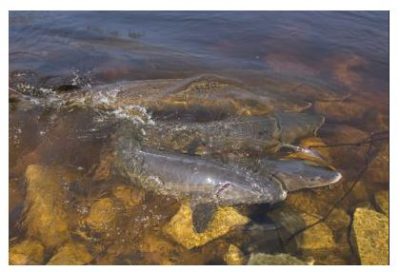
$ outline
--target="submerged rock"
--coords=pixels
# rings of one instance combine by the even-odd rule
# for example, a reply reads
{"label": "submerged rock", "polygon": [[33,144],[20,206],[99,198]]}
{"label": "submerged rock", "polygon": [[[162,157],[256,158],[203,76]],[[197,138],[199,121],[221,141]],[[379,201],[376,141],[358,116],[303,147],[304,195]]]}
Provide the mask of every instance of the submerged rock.
{"label": "submerged rock", "polygon": [[244,264],[244,258],[243,254],[238,247],[232,244],[230,244],[228,250],[224,256],[223,258],[227,265],[240,265]]}
{"label": "submerged rock", "polygon": [[13,265],[23,265],[42,264],[44,259],[44,249],[43,245],[39,242],[35,240],[26,240],[17,244],[10,248],[9,255],[9,263]]}
{"label": "submerged rock", "polygon": [[327,218],[325,219],[325,223],[334,231],[340,231],[347,228],[350,225],[351,219],[344,209],[338,208],[334,208]]}
{"label": "submerged rock", "polygon": [[117,199],[121,201],[126,209],[131,209],[135,207],[141,203],[144,199],[144,192],[142,191],[129,186],[121,185],[114,188],[113,189],[113,194]]}
{"label": "submerged rock", "polygon": [[139,250],[144,254],[144,258],[146,259],[146,263],[152,264],[169,265],[176,263],[176,261],[173,254],[177,252],[176,248],[173,244],[162,237],[158,235],[152,234],[146,234],[141,242],[139,246]]}
{"label": "submerged rock", "polygon": [[93,257],[87,250],[85,246],[81,243],[69,242],[62,247],[58,249],[56,253],[50,260],[47,264],[50,265],[78,265],[87,264],[92,261]]}
{"label": "submerged rock", "polygon": [[[300,248],[304,250],[315,250],[328,249],[332,249],[336,247],[336,245],[332,231],[325,223],[321,222],[311,227],[302,232],[302,240]],[[301,214],[301,215],[307,227],[308,226],[317,222],[319,218],[317,218],[307,214]]]}
{"label": "submerged rock", "polygon": [[366,208],[357,208],[354,214],[352,229],[352,241],[358,253],[362,265],[385,265],[389,264],[389,225],[388,218],[382,214]]}
{"label": "submerged rock", "polygon": [[387,191],[381,191],[377,193],[376,193],[374,197],[376,206],[377,206],[377,209],[382,212],[386,215],[389,216],[389,192]]}
{"label": "submerged rock", "polygon": [[68,217],[63,205],[64,205],[65,196],[62,188],[66,175],[62,170],[54,168],[49,168],[39,165],[29,165],[26,171],[27,191],[25,204],[26,214],[24,223],[27,229],[27,233],[28,237],[34,237],[38,239],[47,247],[55,247],[60,245],[69,238],[69,232]]}
{"label": "submerged rock", "polygon": [[114,203],[111,198],[102,198],[93,203],[90,210],[88,217],[86,218],[86,222],[91,229],[101,232],[105,232],[111,229],[115,226],[116,216],[116,211]]}
{"label": "submerged rock", "polygon": [[115,159],[115,155],[111,152],[106,153],[102,152],[100,155],[100,161],[97,167],[93,177],[94,180],[102,181],[111,179],[112,174],[112,165]]}
{"label": "submerged rock", "polygon": [[188,249],[201,246],[229,232],[234,226],[246,224],[249,220],[248,218],[240,214],[232,207],[219,207],[212,220],[209,224],[204,232],[200,233],[195,232],[192,222],[192,211],[188,204],[183,204],[178,212],[171,220],[168,224],[164,226],[163,231],[172,237],[174,240]]}
{"label": "submerged rock", "polygon": [[365,165],[368,149],[368,145],[361,145],[359,144],[369,139],[369,134],[361,130],[351,126],[345,125],[329,125],[321,128],[321,134],[325,136],[324,140],[328,146],[330,146],[329,150],[332,158],[336,166],[340,168],[347,169],[350,164],[353,169],[359,169]]}
{"label": "submerged rock", "polygon": [[294,193],[288,194],[288,196],[286,200],[286,204],[287,204],[295,210],[305,213],[313,215],[318,215],[316,216],[322,215],[329,210],[330,207],[331,206],[318,198],[314,197],[311,191],[300,191]]}
{"label": "submerged rock", "polygon": [[255,254],[251,254],[250,258],[247,264],[250,265],[306,265],[309,264],[295,257],[288,254],[279,254],[273,255],[261,253],[257,253]]}
{"label": "submerged rock", "polygon": [[377,154],[370,164],[367,171],[365,175],[366,176],[368,181],[370,182],[377,183],[388,183],[389,181],[389,146],[386,142],[382,147]]}

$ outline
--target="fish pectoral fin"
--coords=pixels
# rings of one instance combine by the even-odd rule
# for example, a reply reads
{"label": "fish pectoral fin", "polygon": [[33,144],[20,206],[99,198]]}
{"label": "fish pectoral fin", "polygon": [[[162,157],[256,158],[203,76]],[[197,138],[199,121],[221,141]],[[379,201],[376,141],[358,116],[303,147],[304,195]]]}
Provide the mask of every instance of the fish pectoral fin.
{"label": "fish pectoral fin", "polygon": [[212,219],[217,207],[215,203],[197,203],[199,204],[195,204],[191,205],[192,211],[192,220],[194,229],[197,233],[201,233],[205,231],[209,223]]}

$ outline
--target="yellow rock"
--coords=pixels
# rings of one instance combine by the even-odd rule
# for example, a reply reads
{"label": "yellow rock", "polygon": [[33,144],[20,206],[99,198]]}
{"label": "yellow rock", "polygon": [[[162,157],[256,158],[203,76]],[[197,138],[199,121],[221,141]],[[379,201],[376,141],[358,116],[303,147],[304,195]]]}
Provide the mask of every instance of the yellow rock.
{"label": "yellow rock", "polygon": [[9,263],[15,265],[39,264],[43,264],[44,255],[44,247],[40,242],[32,240],[27,240],[15,245],[10,249],[9,256]]}
{"label": "yellow rock", "polygon": [[352,238],[360,259],[362,265],[388,265],[389,259],[389,241],[388,237],[389,233],[389,226],[388,217],[382,214],[366,208],[356,208],[354,215],[352,229]]}
{"label": "yellow rock", "polygon": [[58,250],[57,252],[50,260],[47,264],[52,265],[78,265],[87,264],[91,262],[93,258],[84,245],[79,243],[69,242]]}
{"label": "yellow rock", "polygon": [[69,238],[67,214],[64,209],[64,194],[62,189],[64,178],[63,173],[56,169],[44,167],[40,165],[29,165],[26,171],[27,189],[25,204],[27,211],[24,223],[27,228],[27,235],[30,237],[36,237],[47,247],[54,247],[60,245]]}
{"label": "yellow rock", "polygon": [[192,212],[188,204],[184,203],[178,212],[171,220],[168,224],[164,226],[163,231],[172,237],[178,243],[189,249],[201,246],[229,232],[234,226],[246,224],[249,220],[248,218],[240,214],[233,207],[219,207],[212,220],[205,231],[206,232],[200,233],[195,232],[192,223]]}
{"label": "yellow rock", "polygon": [[113,190],[113,195],[124,204],[125,209],[130,209],[140,204],[144,199],[144,192],[128,186],[121,185],[116,187]]}
{"label": "yellow rock", "polygon": [[102,198],[93,203],[90,210],[88,217],[87,216],[86,221],[90,228],[94,229],[92,230],[103,232],[112,229],[115,224],[116,216],[116,210],[114,206],[113,200],[110,198]]}
{"label": "yellow rock", "polygon": [[388,216],[389,214],[389,192],[387,191],[381,191],[375,194],[375,202],[377,206],[378,210],[382,212]]}
{"label": "yellow rock", "polygon": [[255,254],[251,254],[250,258],[247,264],[250,265],[306,265],[309,264],[295,257],[288,254],[279,254],[273,255],[261,253],[257,253]]}
{"label": "yellow rock", "polygon": [[[303,250],[314,250],[327,249],[331,249],[336,247],[333,234],[331,229],[325,224],[321,222],[312,227],[309,228],[302,232],[302,242],[300,246]],[[310,225],[318,221],[318,218],[312,216],[307,214],[301,214],[301,216],[305,222],[306,226]]]}
{"label": "yellow rock", "polygon": [[232,244],[230,244],[228,250],[224,256],[223,258],[227,265],[242,265],[244,262],[244,257],[242,253],[238,247]]}

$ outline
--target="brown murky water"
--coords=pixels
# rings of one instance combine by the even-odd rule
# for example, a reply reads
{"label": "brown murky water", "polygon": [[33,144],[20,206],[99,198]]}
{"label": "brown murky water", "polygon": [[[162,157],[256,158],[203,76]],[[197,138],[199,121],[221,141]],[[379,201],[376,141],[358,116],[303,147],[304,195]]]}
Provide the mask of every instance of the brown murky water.
{"label": "brown murky water", "polygon": [[[163,19],[173,25],[172,17],[186,22],[186,34],[193,28],[207,29],[210,20],[227,20],[231,25],[246,20],[255,24],[268,21],[268,14],[243,13],[235,22],[231,14],[200,14],[197,22],[188,14],[152,14],[160,20],[151,25],[138,14],[123,13],[122,19],[132,18],[138,27],[143,19],[143,31],[131,31],[128,39],[121,31],[113,34],[113,30],[127,23],[121,19],[95,29],[89,28],[108,13],[92,14],[93,23],[86,25],[78,13],[49,13],[41,19],[34,13],[13,12],[10,16],[10,74],[9,127],[10,167],[9,172],[10,264],[317,264],[384,264],[388,261],[389,121],[388,65],[382,52],[368,54],[368,49],[358,45],[369,32],[362,32],[358,41],[347,41],[345,36],[337,42],[348,46],[351,50],[335,49],[334,36],[312,43],[311,35],[324,35],[317,29],[310,29],[309,22],[299,13],[288,15],[286,25],[281,21],[275,25],[276,29],[284,25],[303,45],[296,50],[290,47],[287,39],[274,37],[270,44],[262,29],[252,32],[249,38],[257,40],[264,35],[264,42],[258,46],[245,44],[232,33],[211,43],[200,34],[190,34],[178,53],[170,50],[182,36],[172,31],[172,39],[156,38]],[[120,106],[116,112],[109,110],[122,101],[142,105],[147,118],[156,123],[165,119],[198,121],[225,120],[228,106],[232,106],[236,114],[253,115],[267,115],[280,108],[265,110],[262,97],[267,94],[286,102],[285,109],[323,115],[326,119],[316,136],[300,138],[295,144],[316,150],[321,154],[325,162],[343,174],[342,180],[331,186],[289,193],[286,200],[275,205],[243,205],[220,208],[203,234],[194,232],[191,219],[192,212],[187,203],[153,193],[136,186],[116,168],[115,139],[121,123],[143,117],[144,111]],[[207,97],[192,102],[192,96],[165,98],[158,96],[175,88],[177,79],[203,74],[210,73],[241,82],[252,95],[223,93],[220,97]],[[118,86],[101,92],[96,85],[142,79],[167,79],[152,89],[141,88],[137,97],[119,96]],[[388,26],[380,21],[387,14],[349,13],[330,13],[323,27],[336,26],[341,16],[352,18],[342,24],[351,26],[363,23],[363,16],[375,18],[372,26],[381,30]],[[40,36],[48,39],[30,49],[24,33],[32,28]],[[92,47],[96,49],[88,55],[83,71],[70,72],[81,65],[82,55]],[[77,32],[62,28],[63,21],[75,18],[74,27]],[[297,158],[302,154],[283,151],[275,156]],[[43,27],[47,19],[59,18],[54,27]],[[259,155],[243,153],[234,154],[255,161]],[[69,52],[78,65],[74,65],[61,54]],[[82,90],[98,90],[92,97]],[[219,89],[211,84],[197,90],[210,89]],[[249,61],[249,54],[257,53],[257,59]],[[312,45],[319,48],[311,58]],[[215,32],[223,34],[223,26]],[[310,17],[321,18],[317,12]],[[239,34],[247,31],[243,26]]]}

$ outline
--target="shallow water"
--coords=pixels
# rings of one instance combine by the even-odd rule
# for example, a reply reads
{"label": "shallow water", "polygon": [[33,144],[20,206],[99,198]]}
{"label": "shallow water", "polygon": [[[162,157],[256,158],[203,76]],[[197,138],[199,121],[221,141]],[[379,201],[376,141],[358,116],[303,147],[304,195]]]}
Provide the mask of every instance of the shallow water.
{"label": "shallow water", "polygon": [[[355,208],[364,207],[383,213],[376,193],[389,191],[388,162],[389,101],[388,12],[10,12],[10,77],[10,119],[9,134],[10,156],[10,249],[30,258],[14,257],[10,263],[75,263],[108,264],[217,264],[234,263],[226,254],[239,249],[244,264],[252,253],[288,253],[310,263],[323,264],[354,264],[367,263],[354,244],[353,224]],[[287,110],[313,103],[304,111],[323,115],[326,119],[317,136],[299,140],[296,144],[315,147],[330,164],[343,174],[343,179],[333,186],[290,193],[286,201],[272,207],[268,205],[242,206],[226,211],[225,217],[243,215],[250,219],[250,223],[235,228],[203,245],[192,247],[187,242],[197,240],[190,235],[183,237],[185,222],[178,222],[178,234],[172,231],[181,202],[133,187],[131,182],[113,167],[115,136],[121,122],[138,120],[137,115],[152,121],[172,120],[205,122],[224,119],[226,107],[218,108],[209,97],[203,106],[178,109],[173,99],[156,110],[120,107],[115,112],[107,109],[120,100],[118,85],[108,90],[94,87],[104,84],[115,84],[125,81],[187,78],[206,73],[240,81],[252,94],[239,101],[239,109],[246,109],[247,114],[261,114],[257,102],[269,94],[288,102]],[[138,88],[143,92],[138,101],[157,101],[160,92]],[[85,107],[71,107],[72,102],[91,95],[91,102]],[[43,254],[29,254],[34,247],[42,248]],[[319,219],[323,220],[312,229],[302,230]],[[170,88],[175,87],[173,80],[162,84]],[[84,94],[81,89],[94,90],[94,94]],[[74,251],[83,252],[80,257],[72,256]],[[256,155],[251,154],[247,160],[256,160]],[[224,101],[220,96],[214,101]],[[222,154],[224,160],[230,155]],[[32,244],[21,244],[27,240]]]}

